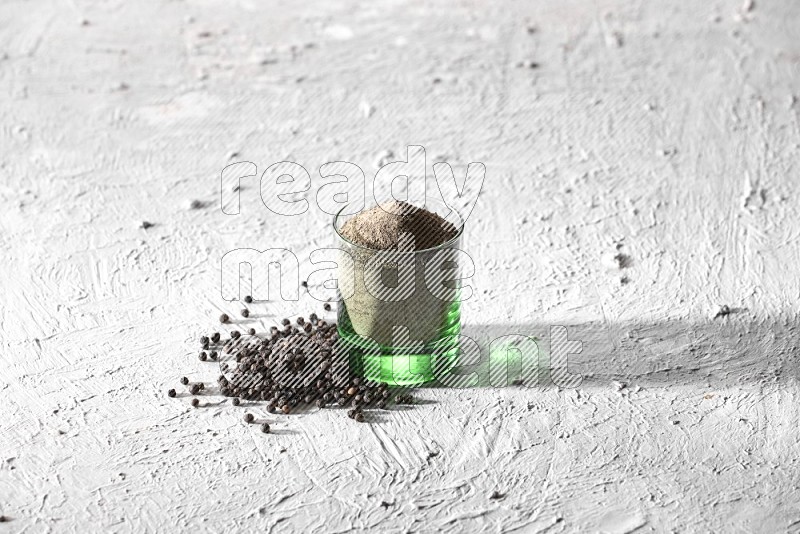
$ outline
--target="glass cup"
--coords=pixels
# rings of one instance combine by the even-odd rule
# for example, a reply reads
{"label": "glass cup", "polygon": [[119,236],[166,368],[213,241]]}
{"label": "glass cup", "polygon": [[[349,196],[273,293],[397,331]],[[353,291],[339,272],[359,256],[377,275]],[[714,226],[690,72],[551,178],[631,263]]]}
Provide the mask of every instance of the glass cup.
{"label": "glass cup", "polygon": [[424,208],[437,214],[457,229],[456,235],[448,241],[432,248],[416,250],[400,245],[397,250],[377,250],[358,245],[347,240],[341,233],[342,226],[353,216],[345,206],[335,217],[333,222],[339,254],[337,323],[341,347],[347,352],[351,372],[368,380],[401,386],[429,382],[449,371],[457,359],[460,330],[460,248],[463,232],[463,223],[459,215],[441,202],[428,200]]}

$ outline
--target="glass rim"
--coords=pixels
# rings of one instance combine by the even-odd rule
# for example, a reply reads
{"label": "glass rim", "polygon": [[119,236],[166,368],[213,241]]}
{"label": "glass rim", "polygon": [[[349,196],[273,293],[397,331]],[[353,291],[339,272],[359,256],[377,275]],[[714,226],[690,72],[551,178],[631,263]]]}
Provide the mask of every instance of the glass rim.
{"label": "glass rim", "polygon": [[[343,236],[337,227],[337,222],[342,213],[349,205],[344,206],[332,217],[332,224],[335,234],[340,240],[353,247],[372,252],[377,252],[390,251],[394,254],[417,254],[429,252],[447,248],[458,240],[463,234],[465,223],[459,214],[452,208],[445,203],[434,200],[433,203],[439,204],[448,208],[459,217],[460,223],[457,227],[457,231],[455,236],[447,241],[438,245],[424,249],[409,251],[399,251],[395,249],[377,249],[368,247],[354,243]],[[428,199],[426,199],[425,207],[428,203]]]}

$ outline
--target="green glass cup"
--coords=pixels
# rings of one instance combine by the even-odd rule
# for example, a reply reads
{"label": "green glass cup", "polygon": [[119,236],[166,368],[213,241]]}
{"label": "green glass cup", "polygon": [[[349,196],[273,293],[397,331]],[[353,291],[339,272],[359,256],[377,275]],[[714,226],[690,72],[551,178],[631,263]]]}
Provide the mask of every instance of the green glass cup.
{"label": "green glass cup", "polygon": [[416,385],[433,381],[452,368],[458,356],[458,345],[461,327],[460,255],[464,225],[459,215],[444,204],[428,200],[424,208],[437,214],[458,230],[453,238],[435,247],[421,250],[379,250],[367,248],[351,242],[342,235],[341,228],[353,215],[345,207],[333,218],[333,225],[339,250],[337,319],[340,346],[347,354],[351,372],[368,380],[400,386]]}

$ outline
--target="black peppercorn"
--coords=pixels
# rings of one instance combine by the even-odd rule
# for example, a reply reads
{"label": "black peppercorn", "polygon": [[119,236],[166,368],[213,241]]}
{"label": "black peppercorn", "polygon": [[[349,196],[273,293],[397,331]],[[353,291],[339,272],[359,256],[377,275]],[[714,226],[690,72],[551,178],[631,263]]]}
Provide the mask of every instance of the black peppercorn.
{"label": "black peppercorn", "polygon": [[251,328],[248,330],[248,334],[251,336],[253,336],[257,333],[256,332],[255,328]]}
{"label": "black peppercorn", "polygon": [[323,306],[323,309],[326,311],[330,311],[331,309],[331,305],[329,303],[325,303]]}
{"label": "black peppercorn", "polygon": [[206,336],[202,336],[201,335],[200,340],[201,345],[205,345],[209,343],[209,338]]}
{"label": "black peppercorn", "polygon": [[311,333],[312,329],[312,327],[311,323],[306,323],[304,327],[304,331],[307,333]]}
{"label": "black peppercorn", "polygon": [[207,359],[207,354],[205,351],[201,351],[199,354],[199,360],[202,361],[206,361]]}
{"label": "black peppercorn", "polygon": [[241,315],[246,318],[249,317],[249,310],[247,309],[242,309],[241,311]]}
{"label": "black peppercorn", "polygon": [[365,420],[365,418],[362,412],[358,412],[355,416],[355,420],[360,423],[364,422]]}
{"label": "black peppercorn", "polygon": [[269,433],[270,431],[270,425],[267,423],[263,423],[260,428],[263,433]]}
{"label": "black peppercorn", "polygon": [[196,395],[200,390],[201,389],[199,385],[197,384],[192,384],[192,385],[190,388],[190,392],[192,395]]}
{"label": "black peppercorn", "polygon": [[321,409],[326,407],[326,403],[325,400],[321,399],[318,399],[316,402],[316,406]]}
{"label": "black peppercorn", "polygon": [[355,418],[357,411],[354,409],[352,409],[347,412],[347,416],[352,419]]}
{"label": "black peppercorn", "polygon": [[222,313],[219,319],[222,324],[227,323],[229,320],[229,315]]}
{"label": "black peppercorn", "polygon": [[249,424],[253,422],[255,418],[254,418],[253,414],[249,413],[246,413],[244,417],[244,421]]}
{"label": "black peppercorn", "polygon": [[241,335],[241,333],[239,331],[235,330],[231,332],[231,338],[234,339],[238,339]]}
{"label": "black peppercorn", "polygon": [[212,342],[215,343],[219,342],[221,337],[219,332],[216,332],[212,334],[211,339]]}
{"label": "black peppercorn", "polygon": [[216,361],[218,358],[218,352],[216,351],[211,351],[209,354],[210,359],[214,361]]}
{"label": "black peppercorn", "polygon": [[303,326],[305,322],[304,318],[301,316],[299,317],[298,317],[296,321],[299,326]]}
{"label": "black peppercorn", "polygon": [[270,413],[275,413],[276,409],[276,404],[272,403],[269,403],[267,406],[267,411]]}
{"label": "black peppercorn", "polygon": [[282,321],[282,325],[287,326],[291,324],[291,322],[288,318],[284,318]]}
{"label": "black peppercorn", "polygon": [[232,404],[235,406],[239,406],[241,402],[239,398],[237,397],[235,397],[234,399],[233,397]]}
{"label": "black peppercorn", "polygon": [[309,316],[309,321],[313,322],[312,323],[318,320],[318,317],[316,313],[311,313]]}
{"label": "black peppercorn", "polygon": [[199,399],[195,398],[193,398],[191,402],[191,405],[196,408],[198,407],[200,403]]}
{"label": "black peppercorn", "polygon": [[168,392],[168,396],[173,398],[176,397],[176,390],[174,389],[169,389]]}
{"label": "black peppercorn", "polygon": [[182,377],[180,380],[181,384],[186,385],[188,385],[189,381],[190,380],[186,377]]}
{"label": "black peppercorn", "polygon": [[247,304],[248,302],[248,304],[253,302],[252,296],[249,295],[244,298],[244,300]]}
{"label": "black peppercorn", "polygon": [[385,400],[381,400],[377,403],[377,407],[380,409],[385,409],[387,405]]}
{"label": "black peppercorn", "polygon": [[301,284],[302,287],[307,288],[308,286],[308,282],[306,281],[302,281]]}

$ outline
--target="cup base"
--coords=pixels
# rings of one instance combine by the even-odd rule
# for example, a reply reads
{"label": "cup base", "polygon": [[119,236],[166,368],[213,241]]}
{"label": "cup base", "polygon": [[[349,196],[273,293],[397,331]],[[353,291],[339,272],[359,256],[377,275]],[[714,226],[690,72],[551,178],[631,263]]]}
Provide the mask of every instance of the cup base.
{"label": "cup base", "polygon": [[453,302],[448,308],[439,331],[439,336],[434,340],[419,347],[396,347],[381,345],[371,339],[363,337],[355,332],[349,319],[344,303],[340,301],[337,330],[342,347],[347,354],[351,373],[373,382],[386,383],[392,386],[413,386],[432,382],[450,372],[458,357],[458,346],[460,334],[460,301]]}

